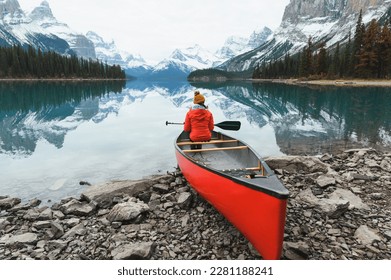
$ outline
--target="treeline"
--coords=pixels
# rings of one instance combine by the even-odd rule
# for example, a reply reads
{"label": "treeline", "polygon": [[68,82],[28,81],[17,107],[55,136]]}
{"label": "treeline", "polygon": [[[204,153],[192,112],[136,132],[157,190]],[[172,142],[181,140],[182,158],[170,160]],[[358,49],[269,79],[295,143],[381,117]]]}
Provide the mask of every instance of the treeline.
{"label": "treeline", "polygon": [[195,81],[204,82],[214,81],[221,82],[229,80],[241,80],[245,78],[250,78],[252,73],[247,71],[237,72],[230,72],[218,69],[212,68],[208,68],[210,69],[202,69],[196,70],[192,72],[188,75],[187,80],[195,82]]}
{"label": "treeline", "polygon": [[96,60],[80,58],[74,55],[70,56],[64,56],[52,51],[44,52],[37,50],[30,46],[24,48],[18,44],[12,47],[0,47],[0,78],[42,78],[40,79],[71,78],[100,79],[125,79],[125,73],[118,64],[111,66],[103,63]]}
{"label": "treeline", "polygon": [[372,20],[366,27],[362,21],[362,13],[360,12],[355,31],[354,38],[349,34],[348,42],[341,47],[339,43],[331,49],[326,49],[325,43],[314,44],[310,38],[306,47],[298,54],[294,56],[287,55],[282,59],[265,63],[256,67],[253,73],[253,78],[312,78],[316,79],[353,78],[364,78],[368,79],[373,78],[379,79],[390,78],[391,72],[391,34],[390,21],[381,26],[378,20]]}

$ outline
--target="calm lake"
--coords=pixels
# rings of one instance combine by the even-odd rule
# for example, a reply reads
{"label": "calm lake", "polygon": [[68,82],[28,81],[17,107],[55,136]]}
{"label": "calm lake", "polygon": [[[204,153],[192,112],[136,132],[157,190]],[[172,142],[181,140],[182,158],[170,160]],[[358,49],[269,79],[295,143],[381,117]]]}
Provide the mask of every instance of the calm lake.
{"label": "calm lake", "polygon": [[87,181],[94,185],[111,180],[137,179],[154,174],[163,174],[176,168],[173,142],[183,126],[166,126],[165,121],[182,122],[191,104],[194,90],[199,88],[206,97],[206,103],[213,114],[216,123],[227,120],[239,120],[243,124],[238,132],[226,131],[226,133],[247,142],[262,156],[291,155],[318,155],[324,153],[332,154],[349,148],[368,147],[391,151],[391,90],[387,88],[304,87],[269,83],[264,84],[240,83],[213,84],[163,83],[157,84],[132,81],[127,83],[87,82],[0,82],[0,197],[7,195],[21,198],[25,201],[39,197],[44,203],[55,202],[69,196],[78,197],[85,187],[80,185],[79,181]]}

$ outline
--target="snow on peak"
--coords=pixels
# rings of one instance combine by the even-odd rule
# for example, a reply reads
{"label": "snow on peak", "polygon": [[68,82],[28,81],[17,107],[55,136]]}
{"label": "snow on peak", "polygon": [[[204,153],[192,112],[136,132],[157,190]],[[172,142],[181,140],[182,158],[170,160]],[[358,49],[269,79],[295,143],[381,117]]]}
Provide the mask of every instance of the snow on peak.
{"label": "snow on peak", "polygon": [[100,36],[96,33],[92,31],[87,31],[86,37],[94,43],[96,53],[96,57],[100,60],[108,63],[109,64],[116,64],[126,68],[130,68],[142,66],[146,64],[145,60],[139,55],[132,55],[125,51],[119,50],[116,45],[114,41],[107,42]]}
{"label": "snow on peak", "polygon": [[55,20],[51,9],[48,2],[47,1],[43,1],[38,7],[34,8],[30,14],[28,15],[34,20],[46,20],[50,19],[51,20]]}
{"label": "snow on peak", "polygon": [[0,2],[0,19],[1,21],[2,19],[5,24],[18,24],[22,22],[26,21],[26,17],[17,0],[8,0]]}
{"label": "snow on peak", "polygon": [[220,57],[221,61],[227,60],[234,57],[251,50],[255,49],[268,40],[273,33],[268,27],[262,27],[257,29],[251,34],[249,38],[242,37],[236,36],[230,36],[225,42],[224,46],[220,49],[216,51],[216,56]]}
{"label": "snow on peak", "polygon": [[215,62],[218,58],[210,52],[204,49],[197,44],[196,45],[182,49],[175,49],[168,59],[158,64],[164,63],[163,64],[171,62],[183,63],[195,69],[202,69],[212,67],[214,60]]}

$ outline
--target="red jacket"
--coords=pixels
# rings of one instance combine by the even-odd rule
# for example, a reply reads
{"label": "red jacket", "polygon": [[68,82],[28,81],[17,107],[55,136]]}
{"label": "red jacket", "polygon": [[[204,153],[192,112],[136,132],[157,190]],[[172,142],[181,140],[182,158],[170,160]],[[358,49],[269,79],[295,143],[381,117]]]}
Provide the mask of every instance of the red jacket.
{"label": "red jacket", "polygon": [[214,122],[212,113],[205,108],[199,105],[195,105],[186,115],[184,127],[184,131],[190,132],[190,139],[193,141],[209,141],[211,138],[211,132],[214,128]]}

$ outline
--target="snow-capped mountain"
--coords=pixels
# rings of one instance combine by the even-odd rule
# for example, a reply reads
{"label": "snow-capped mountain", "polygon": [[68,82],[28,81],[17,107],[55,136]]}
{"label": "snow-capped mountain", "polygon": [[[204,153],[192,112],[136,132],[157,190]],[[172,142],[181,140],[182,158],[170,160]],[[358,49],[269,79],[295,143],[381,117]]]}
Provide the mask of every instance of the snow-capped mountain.
{"label": "snow-capped mountain", "polygon": [[111,65],[119,65],[125,68],[130,67],[136,67],[141,66],[146,64],[145,60],[139,55],[133,55],[126,52],[122,50],[118,49],[114,41],[109,42],[105,42],[103,38],[93,31],[88,31],[86,37],[94,43],[96,56],[98,59]]}
{"label": "snow-capped mountain", "polygon": [[15,44],[28,45],[45,50],[52,50],[62,54],[70,54],[74,53],[81,56],[91,58],[95,58],[95,53],[93,43],[84,36],[69,28],[66,24],[58,22],[53,15],[48,3],[44,1],[30,13],[26,14],[21,8],[17,0],[4,0],[0,2],[0,44],[4,46],[9,46]]}
{"label": "snow-capped mountain", "polygon": [[61,54],[75,54],[81,57],[95,59],[111,65],[116,64],[122,67],[128,75],[140,78],[155,79],[185,79],[193,70],[215,67],[241,54],[246,53],[263,44],[272,34],[271,30],[266,27],[254,31],[249,38],[239,37],[229,37],[222,48],[213,53],[197,45],[184,49],[176,49],[170,56],[156,65],[150,65],[139,55],[130,54],[117,48],[114,41],[107,42],[96,33],[91,31],[84,35],[72,29],[65,23],[59,22],[55,17],[47,1],[43,1],[40,5],[28,13],[22,10],[17,0],[0,0],[0,46],[8,46],[19,44],[23,46],[30,45],[44,51],[51,50]]}
{"label": "snow-capped mountain", "polygon": [[94,45],[87,37],[72,29],[68,25],[64,23],[58,22],[56,18],[54,17],[51,9],[47,1],[43,1],[40,5],[33,10],[27,17],[31,18],[33,23],[37,24],[45,30],[49,34],[54,34],[68,42],[72,50],[78,55],[87,58],[96,58],[95,50]]}
{"label": "snow-capped mountain", "polygon": [[210,52],[204,49],[200,45],[195,45],[195,46],[183,49],[177,49],[173,51],[169,58],[163,60],[153,67],[150,73],[147,75],[149,79],[169,79],[167,78],[183,79],[187,77],[189,73],[195,70],[200,69],[210,68],[219,58]]}
{"label": "snow-capped mountain", "polygon": [[220,68],[229,71],[243,71],[252,68],[262,62],[283,57],[287,53],[294,54],[300,51],[307,43],[310,36],[313,42],[326,42],[327,47],[332,46],[338,42],[343,42],[347,40],[350,32],[354,34],[356,24],[360,10],[363,12],[363,22],[367,23],[374,19],[378,19],[385,15],[391,7],[391,0],[315,0],[311,1],[299,0],[291,0],[285,9],[284,15],[280,26],[275,32],[274,36],[262,45],[252,51],[238,56],[224,63]]}
{"label": "snow-capped mountain", "polygon": [[0,0],[0,46],[10,46],[15,44],[19,44],[23,46],[30,45],[45,51],[51,50],[61,54],[75,54],[81,57],[94,59],[98,59],[111,65],[116,64],[121,66],[125,69],[129,68],[136,69],[142,73],[151,69],[141,56],[132,55],[118,49],[114,42],[106,42],[96,33],[91,31],[84,35],[72,29],[65,23],[59,22],[55,17],[47,1],[43,1],[40,5],[28,13],[22,10],[17,0]]}
{"label": "snow-capped mountain", "polygon": [[234,57],[244,53],[252,50],[258,47],[264,43],[272,36],[273,32],[267,26],[262,28],[254,31],[249,38],[234,36],[229,37],[222,48],[216,51],[216,55],[220,59],[214,63],[214,67]]}
{"label": "snow-capped mountain", "polygon": [[268,28],[264,27],[253,32],[249,38],[231,37],[227,39],[223,47],[214,53],[201,47],[197,44],[191,47],[180,49],[175,49],[168,58],[164,59],[155,65],[149,64],[139,55],[132,55],[118,49],[114,42],[106,43],[100,36],[93,32],[89,32],[85,35],[94,43],[97,58],[110,64],[118,64],[122,66],[128,75],[141,79],[150,80],[185,79],[193,70],[215,67],[231,58],[243,53],[251,50],[265,42],[272,34],[272,31]]}
{"label": "snow-capped mountain", "polygon": [[166,79],[170,78],[181,79],[185,79],[193,70],[204,69],[215,67],[228,60],[236,56],[249,51],[262,44],[271,36],[272,32],[269,28],[265,27],[253,32],[249,38],[231,36],[226,41],[222,48],[213,53],[203,48],[197,44],[191,47],[183,49],[175,49],[169,58],[163,60],[152,68],[150,72],[146,72],[143,76],[143,78],[154,79]]}

